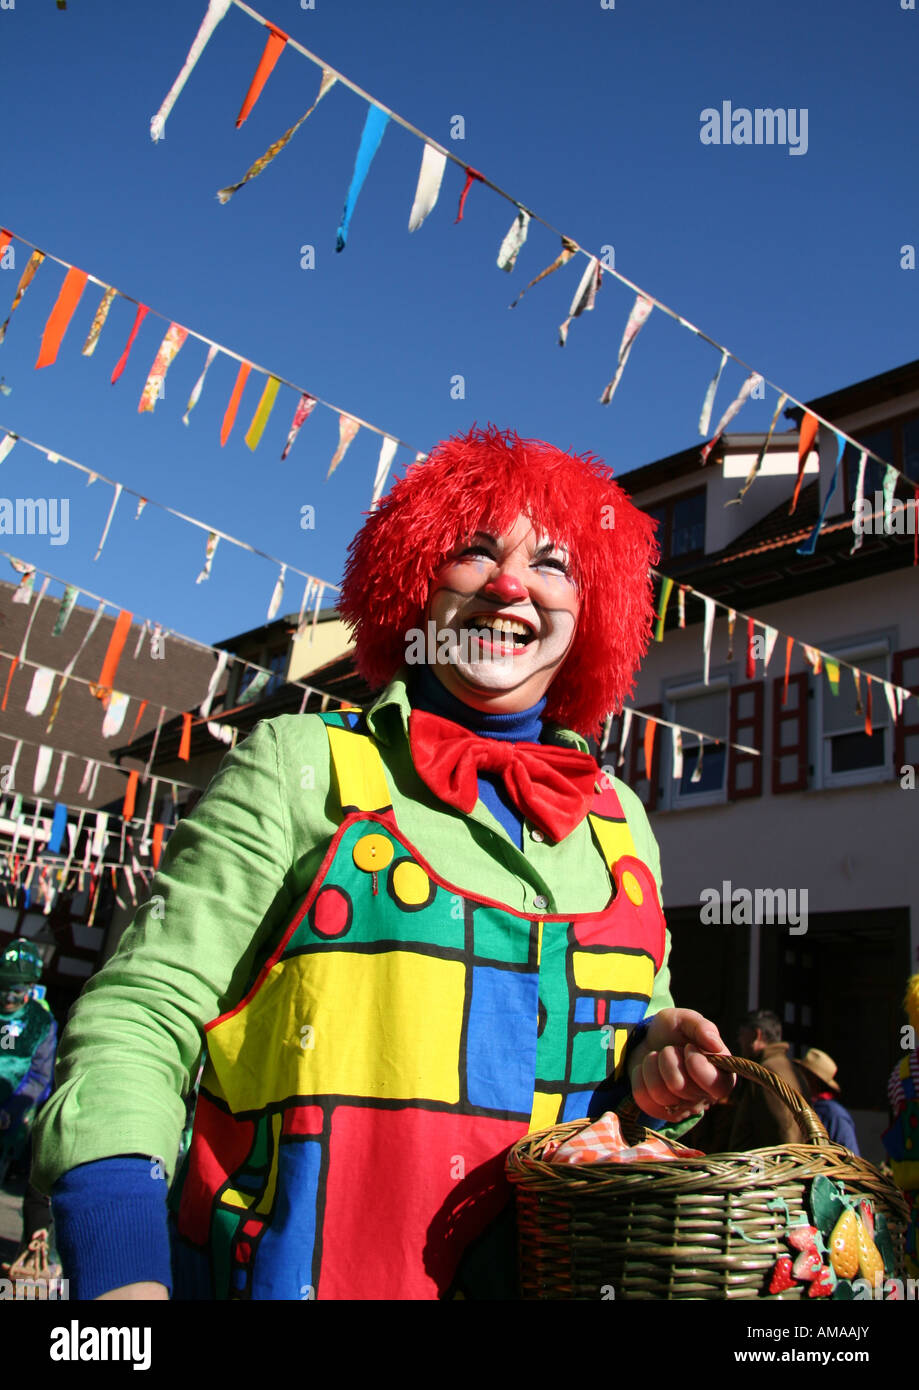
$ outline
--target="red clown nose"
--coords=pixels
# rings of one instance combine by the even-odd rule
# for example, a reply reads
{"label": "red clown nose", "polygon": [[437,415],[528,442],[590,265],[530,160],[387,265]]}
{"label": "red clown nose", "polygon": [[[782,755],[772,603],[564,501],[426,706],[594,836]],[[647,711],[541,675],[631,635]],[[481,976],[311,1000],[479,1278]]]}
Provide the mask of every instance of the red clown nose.
{"label": "red clown nose", "polygon": [[497,598],[501,601],[513,601],[527,598],[527,592],[520,580],[511,574],[502,573],[487,582],[482,591],[484,595]]}

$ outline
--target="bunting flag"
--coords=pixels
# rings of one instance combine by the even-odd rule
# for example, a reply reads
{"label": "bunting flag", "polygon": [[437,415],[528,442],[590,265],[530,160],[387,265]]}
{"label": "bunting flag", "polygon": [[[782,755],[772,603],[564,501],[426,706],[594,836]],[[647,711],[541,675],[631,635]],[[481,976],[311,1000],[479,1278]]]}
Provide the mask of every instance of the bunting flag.
{"label": "bunting flag", "polygon": [[663,577],[658,609],[657,619],[654,632],[654,641],[663,642],[666,613],[674,582],[671,578]]}
{"label": "bunting flag", "polygon": [[891,715],[892,722],[896,724],[898,716],[896,700],[894,690],[889,682],[885,681],[883,683],[884,689]]}
{"label": "bunting flag", "polygon": [[788,400],[788,396],[783,393],[779,397],[767,434],[761,446],[753,466],[736,498],[731,500],[737,503],[741,502],[759,474],[780,415]]}
{"label": "bunting flag", "polygon": [[703,595],[703,601],[705,612],[704,617],[703,640],[703,681],[706,687],[709,683],[710,662],[714,615],[714,600]]}
{"label": "bunting flag", "polygon": [[66,769],[70,754],[64,751],[60,757],[59,767],[54,787],[53,794],[56,798],[60,794],[64,779]]}
{"label": "bunting flag", "polygon": [[606,386],[600,398],[602,405],[610,403],[621,379],[636,337],[652,312],[654,302],[639,293],[636,298],[624,331],[619,350],[617,370],[613,378]]}
{"label": "bunting flag", "polygon": [[831,692],[834,696],[838,696],[839,692],[840,668],[838,662],[828,657],[825,660],[825,671]]}
{"label": "bunting flag", "polygon": [[336,251],[341,252],[345,247],[354,208],[374,156],[379,146],[390,118],[380,107],[370,103],[365,122],[350,184],[346,197],[342,218],[337,231],[336,244]]}
{"label": "bunting flag", "polygon": [[123,726],[130,701],[130,697],[125,693],[117,691],[111,691],[107,700],[102,727],[102,738],[111,738],[120,732]]}
{"label": "bunting flag", "polygon": [[63,337],[76,309],[88,279],[88,273],[71,267],[67,273],[57,299],[45,326],[38,358],[35,364],[36,369],[51,365],[55,362]]}
{"label": "bunting flag", "polygon": [[123,373],[136,337],[141,325],[149,310],[148,305],[138,304],[130,333],[124,349],[112,373],[111,382],[114,385]]}
{"label": "bunting flag", "polygon": [[789,683],[791,658],[794,644],[794,639],[789,636],[786,640],[785,664],[784,679],[781,704],[784,708],[787,704],[787,699]]}
{"label": "bunting flag", "polygon": [[311,578],[306,581],[303,592],[299,614],[296,635],[298,639],[305,635],[306,629],[312,618],[312,614],[304,618],[307,607],[314,593],[318,582]]}
{"label": "bunting flag", "polygon": [[812,646],[805,644],[801,644],[804,656],[807,661],[811,666],[815,676],[819,676],[822,671],[822,653],[817,649]]}
{"label": "bunting flag", "polygon": [[138,728],[146,710],[148,703],[148,699],[143,699],[140,703],[137,714],[135,718],[131,733],[131,742],[135,738]]}
{"label": "bunting flag", "polygon": [[729,608],[727,617],[728,625],[728,636],[727,661],[733,660],[733,645],[736,620],[736,611]]}
{"label": "bunting flag", "polygon": [[499,269],[510,272],[514,269],[518,255],[527,238],[530,216],[529,212],[518,206],[518,212],[500,247],[497,259],[497,265]]}
{"label": "bunting flag", "polygon": [[24,712],[32,716],[42,715],[48,703],[56,674],[53,669],[45,667],[37,667],[34,672],[30,691]]}
{"label": "bunting flag", "polygon": [[777,639],[778,633],[777,629],[768,625],[764,625],[765,642],[764,659],[764,676],[768,669]]}
{"label": "bunting flag", "polygon": [[17,441],[18,436],[8,431],[0,443],[0,464],[6,459]]}
{"label": "bunting flag", "polygon": [[248,182],[259,175],[286,145],[299,128],[314,111],[325,94],[338,79],[330,69],[323,67],[319,92],[314,102],[301,118],[270,146],[267,151],[254,162],[240,181],[218,191],[217,198],[224,206],[234,194]]}
{"label": "bunting flag", "polygon": [[725,412],[716,428],[714,436],[709,443],[704,446],[701,452],[701,460],[703,464],[707,463],[708,457],[720,438],[726,427],[738,413],[754,389],[759,389],[764,383],[764,377],[753,371],[744,382],[737,396]]}
{"label": "bunting flag", "polygon": [[458,212],[454,224],[455,225],[463,220],[465,204],[468,194],[474,181],[484,181],[483,175],[469,166],[465,166],[466,170],[466,177],[463,189],[460,196],[458,207]]}
{"label": "bunting flag", "polygon": [[7,329],[12,315],[16,310],[33,279],[39,267],[45,258],[45,253],[34,249],[20,279],[8,316],[0,328],[0,345],[4,341]]}
{"label": "bunting flag", "polygon": [[865,734],[869,737],[873,736],[872,706],[872,678],[870,674],[866,674],[866,697],[865,720]]}
{"label": "bunting flag", "polygon": [[23,604],[28,605],[31,601],[34,586],[35,572],[32,568],[22,571],[22,578],[11,599],[11,603]]}
{"label": "bunting flag", "polygon": [[33,784],[33,791],[36,795],[41,792],[45,786],[53,757],[53,749],[42,744],[37,751]]}
{"label": "bunting flag", "polygon": [[199,708],[199,714],[205,721],[209,717],[212,704],[222,677],[227,667],[229,656],[228,650],[221,650],[218,654],[218,659],[208,685],[206,695]]}
{"label": "bunting flag", "polygon": [[672,727],[671,731],[672,741],[672,775],[674,780],[681,781],[683,776],[683,759],[682,732],[679,727]]}
{"label": "bunting flag", "polygon": [[726,349],[722,349],[721,361],[707,389],[700,414],[698,429],[700,436],[706,437],[708,433],[712,408],[719,383],[728,358],[728,353]]}
{"label": "bunting flag", "polygon": [[61,682],[45,732],[49,734],[53,726],[59,710],[64,690],[80,656],[95,632],[105,610],[106,604],[100,601],[83,638],[63,673]]}
{"label": "bunting flag", "polygon": [[250,704],[259,698],[271,675],[268,670],[258,670],[244,690],[238,697],[238,705]]}
{"label": "bunting flag", "polygon": [[55,803],[49,838],[46,847],[46,851],[51,854],[58,854],[61,849],[67,826],[68,816],[68,809],[66,805],[59,803]]}
{"label": "bunting flag", "polygon": [[115,486],[114,494],[97,550],[94,556],[94,561],[98,560],[104,547],[115,511],[122,492],[122,484],[118,482]]}
{"label": "bunting flag", "polygon": [[755,646],[755,623],[753,617],[748,617],[747,622],[747,643],[746,666],[746,678],[749,682],[755,679],[756,671]]}
{"label": "bunting flag", "polygon": [[266,622],[271,622],[274,618],[279,610],[284,590],[284,583],[287,566],[282,564],[279,576],[274,586],[267,613]]}
{"label": "bunting flag", "polygon": [[572,320],[583,313],[594,309],[596,296],[602,280],[602,271],[597,257],[591,257],[580,281],[569,308],[568,316],[559,329],[559,345],[564,346],[567,340],[569,326]]}
{"label": "bunting flag", "polygon": [[685,629],[686,624],[685,609],[686,586],[680,585],[678,591],[678,625],[680,629]]}
{"label": "bunting flag", "polygon": [[158,869],[162,853],[164,830],[164,823],[156,822],[153,827],[152,850],[152,858],[154,867]]}
{"label": "bunting flag", "polygon": [[149,630],[149,622],[145,618],[141,625],[137,641],[134,652],[134,660],[138,659],[142,647]]}
{"label": "bunting flag", "polygon": [[863,447],[860,453],[858,467],[855,502],[853,508],[853,522],[854,542],[850,550],[850,555],[854,555],[862,546],[864,535],[858,521],[863,509],[865,472],[866,472],[867,452]]}
{"label": "bunting flag", "polygon": [[153,411],[156,401],[163,393],[165,377],[170,365],[186,340],[189,331],[176,323],[171,323],[162,341],[143,389],[138,408],[138,413]]}
{"label": "bunting flag", "polygon": [[[165,716],[165,706],[161,706],[150,751],[143,775],[145,781],[149,778],[151,768],[156,752],[163,723]],[[152,807],[152,792],[151,797],[148,803],[148,818]],[[155,789],[155,779],[154,780],[154,791]]]}
{"label": "bunting flag", "polygon": [[267,380],[253,418],[245,437],[245,442],[248,448],[253,451],[257,448],[274,405],[281,384],[277,377],[271,376]]}
{"label": "bunting flag", "polygon": [[6,229],[0,227],[0,257],[12,240],[14,234]]}
{"label": "bunting flag", "polygon": [[286,459],[302,425],[315,408],[317,402],[316,398],[304,392],[300,397],[281,457],[281,462]]}
{"label": "bunting flag", "polygon": [[102,665],[99,678],[96,683],[102,693],[102,698],[111,693],[114,685],[114,679],[131,625],[133,614],[126,610],[121,610],[114,624]]}
{"label": "bunting flag", "polygon": [[272,24],[266,24],[268,35],[264,49],[236,120],[236,127],[238,130],[245,121],[256,103],[288,40],[288,35]]}
{"label": "bunting flag", "polygon": [[38,610],[47,591],[51,579],[46,574],[43,579],[34,605],[30,614],[18,653],[18,661],[23,662],[26,658],[28,642]]}
{"label": "bunting flag", "polygon": [[339,444],[330,464],[327,475],[327,480],[332,475],[342,460],[347,450],[360,428],[359,422],[348,415],[339,414]]}
{"label": "bunting flag", "polygon": [[692,784],[700,784],[702,777],[704,742],[700,740],[696,765],[690,779]]}
{"label": "bunting flag", "polygon": [[509,308],[515,308],[526,292],[542,280],[567,263],[580,249],[575,242],[566,237],[562,237],[562,250],[555,260],[528,283],[511,304]]}
{"label": "bunting flag", "polygon": [[653,751],[657,725],[655,721],[649,718],[645,722],[645,727],[643,744],[645,775],[650,783],[652,774]]}
{"label": "bunting flag", "polygon": [[861,716],[865,713],[862,706],[861,691],[861,672],[851,667],[852,671],[853,681],[855,689],[856,706],[855,711],[857,715]]}
{"label": "bunting flag", "polygon": [[386,435],[382,443],[374,480],[370,511],[375,510],[379,504],[397,448],[397,442]]}
{"label": "bunting flag", "polygon": [[793,514],[796,508],[800,492],[807,460],[815,439],[819,425],[818,420],[810,412],[806,412],[802,421],[799,432],[797,477],[792,500],[789,511],[789,515]]}
{"label": "bunting flag", "polygon": [[194,583],[201,584],[206,579],[211,579],[211,568],[217,548],[220,543],[220,538],[216,531],[208,531],[204,549],[204,566]]}
{"label": "bunting flag", "polygon": [[240,402],[246,382],[251,370],[251,364],[245,361],[241,361],[232,393],[223,418],[220,437],[221,447],[225,446],[234,425]]}
{"label": "bunting flag", "polygon": [[190,757],[191,736],[192,722],[192,715],[188,712],[183,712],[182,716],[182,730],[178,754],[178,758],[184,761],[188,761]]}
{"label": "bunting flag", "polygon": [[817,521],[809,537],[797,549],[797,553],[801,555],[812,555],[815,550],[818,537],[824,525],[831,500],[835,493],[840,475],[841,464],[846,445],[845,437],[837,436],[838,445],[837,458],[830,484]]}
{"label": "bunting flag", "polygon": [[892,528],[891,521],[894,498],[898,477],[898,470],[889,465],[885,470],[882,486],[884,527],[885,534],[891,534]]}
{"label": "bunting flag", "polygon": [[[183,423],[188,426],[190,414],[199,400],[208,370],[217,354],[218,350],[217,345],[211,344],[208,351],[204,367],[192,391],[186,406],[186,411],[183,417]],[[138,517],[141,512],[138,508]]]}
{"label": "bunting flag", "polygon": [[189,76],[214,30],[229,10],[232,0],[209,0],[208,9],[190,48],[184,64],[157,113],[152,119],[150,127],[152,140],[157,143],[163,136],[166,121]]}
{"label": "bunting flag", "polygon": [[58,614],[52,632],[53,637],[60,637],[66,628],[80,592],[75,586],[67,585],[61,599]]}
{"label": "bunting flag", "polygon": [[95,314],[91,328],[82,349],[82,355],[89,357],[93,355],[102,329],[108,316],[112,303],[117,292],[114,287],[109,287],[105,290]]}
{"label": "bunting flag", "polygon": [[419,228],[433,209],[438,199],[446,163],[446,154],[426,141],[424,146],[417,184],[408,225],[409,232],[413,232]]}
{"label": "bunting flag", "polygon": [[139,497],[134,519],[135,521],[139,519],[143,511],[147,504],[148,499],[141,497]]}
{"label": "bunting flag", "polygon": [[315,601],[310,639],[310,644],[313,641],[322,604],[323,597],[326,585],[322,582],[319,582]]}

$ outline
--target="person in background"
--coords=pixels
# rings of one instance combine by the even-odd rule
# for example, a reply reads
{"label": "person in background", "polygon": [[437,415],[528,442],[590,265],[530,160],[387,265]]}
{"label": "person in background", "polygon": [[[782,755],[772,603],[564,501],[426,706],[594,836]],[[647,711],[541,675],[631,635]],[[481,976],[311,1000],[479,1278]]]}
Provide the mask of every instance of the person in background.
{"label": "person in background", "polygon": [[[731,1151],[744,1151],[756,1148],[803,1142],[803,1134],[790,1109],[778,1095],[758,1084],[745,1079],[740,1090],[727,1149]],[[767,1010],[758,1010],[748,1014],[738,1033],[738,1050],[741,1056],[757,1062],[777,1074],[788,1086],[806,1096],[810,1088],[788,1055],[790,1045],[782,1040],[782,1024],[777,1014]]]}
{"label": "person in background", "polygon": [[[37,948],[26,938],[13,939],[0,956],[0,1184],[13,1164],[28,1160],[32,1124],[39,1107],[51,1092],[57,1032],[56,1022],[44,1000],[32,993],[41,978],[43,963]],[[48,1279],[61,1271],[49,1264],[50,1199],[28,1183],[23,1208],[23,1242],[11,1264],[0,1267],[5,1278]]]}
{"label": "person in background", "polygon": [[839,1101],[840,1087],[835,1080],[838,1069],[833,1059],[825,1052],[816,1048],[810,1048],[803,1058],[799,1059],[795,1064],[799,1070],[803,1070],[810,1089],[810,1103],[824,1125],[831,1140],[844,1146],[856,1155],[860,1155],[854,1121],[851,1115]]}

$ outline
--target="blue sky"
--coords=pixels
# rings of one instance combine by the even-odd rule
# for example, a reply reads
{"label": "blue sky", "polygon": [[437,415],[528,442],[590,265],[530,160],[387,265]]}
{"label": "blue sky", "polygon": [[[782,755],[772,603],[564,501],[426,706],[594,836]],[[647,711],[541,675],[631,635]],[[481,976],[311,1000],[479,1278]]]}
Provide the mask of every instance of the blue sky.
{"label": "blue sky", "polygon": [[[288,48],[244,127],[234,121],[264,43],[264,30],[234,6],[219,27],[175,106],[161,144],[151,143],[148,124],[179,69],[206,7],[203,0],[116,5],[94,0],[18,0],[0,13],[4,175],[0,225],[423,450],[445,435],[486,421],[604,457],[619,473],[690,445],[716,352],[658,313],[643,330],[612,405],[599,405],[634,296],[607,276],[593,312],[575,321],[563,350],[556,336],[585,263],[580,257],[507,309],[514,294],[558,253],[557,238],[535,224],[513,274],[499,272],[494,258],[515,210],[488,189],[473,186],[462,225],[453,225],[463,175],[448,165],[438,206],[418,233],[406,231],[423,146],[391,122],[356,207],[346,251],[335,254],[335,237],[367,104],[336,86],[271,167],[221,208],[214,192],[236,179],[314,100],[319,70]],[[382,0],[260,0],[266,17],[591,251],[612,244],[617,268],[802,400],[915,359],[919,272],[900,268],[900,246],[919,243],[916,171],[918,12],[889,1],[738,6],[733,0],[637,0],[454,4]],[[166,325],[148,318],[120,382],[109,384],[134,312],[117,299],[92,359],[79,354],[100,293],[88,287],[54,366],[34,371],[41,335],[64,271],[43,265],[0,347],[0,372],[12,393],[0,398],[0,424],[334,582],[369,501],[380,439],[362,431],[330,483],[324,477],[338,438],[335,414],[317,409],[284,464],[279,457],[297,397],[283,389],[257,452],[242,442],[263,382],[251,377],[233,436],[221,449],[218,431],[237,365],[218,357],[188,428],[180,420],[206,350],[190,339],[174,363],[154,414],[138,415],[139,396]],[[40,537],[2,537],[1,546],[174,631],[212,642],[263,622],[277,571],[221,544],[209,583],[194,585],[203,560],[204,534],[123,499],[101,559],[92,562],[112,494],[19,444],[0,468],[2,496],[69,497],[71,534],[66,547]],[[808,152],[795,157],[786,146],[702,145],[700,113],[723,102],[808,112]],[[738,417],[737,429],[764,428],[776,402],[773,391]],[[0,271],[0,314],[5,315],[27,255],[17,244],[15,269]],[[715,406],[716,418],[745,376],[729,363]],[[301,588],[289,580],[283,610],[297,609]],[[301,269],[301,246],[315,246],[315,269]],[[454,115],[465,119],[465,141],[449,138]],[[315,529],[299,527],[304,504],[315,507]],[[451,397],[451,378],[463,375],[465,398]]]}

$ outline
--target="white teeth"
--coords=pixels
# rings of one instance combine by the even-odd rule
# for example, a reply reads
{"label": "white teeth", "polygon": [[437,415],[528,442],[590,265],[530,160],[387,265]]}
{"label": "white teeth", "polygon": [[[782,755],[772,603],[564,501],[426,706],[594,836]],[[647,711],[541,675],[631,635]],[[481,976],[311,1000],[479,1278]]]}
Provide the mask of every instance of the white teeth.
{"label": "white teeth", "polygon": [[475,626],[481,628],[488,628],[495,631],[525,636],[530,635],[530,629],[524,624],[517,620],[498,617],[494,618],[480,617],[475,620]]}

